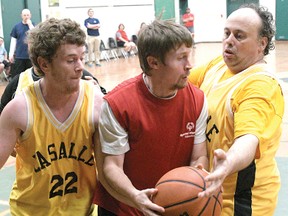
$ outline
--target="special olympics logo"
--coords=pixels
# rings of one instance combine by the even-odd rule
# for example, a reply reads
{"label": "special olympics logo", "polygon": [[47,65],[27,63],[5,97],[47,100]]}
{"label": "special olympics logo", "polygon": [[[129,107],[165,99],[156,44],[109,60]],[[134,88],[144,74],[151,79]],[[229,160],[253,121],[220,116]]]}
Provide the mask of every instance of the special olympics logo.
{"label": "special olympics logo", "polygon": [[190,131],[194,129],[194,127],[195,127],[193,122],[188,122],[186,126],[187,130]]}

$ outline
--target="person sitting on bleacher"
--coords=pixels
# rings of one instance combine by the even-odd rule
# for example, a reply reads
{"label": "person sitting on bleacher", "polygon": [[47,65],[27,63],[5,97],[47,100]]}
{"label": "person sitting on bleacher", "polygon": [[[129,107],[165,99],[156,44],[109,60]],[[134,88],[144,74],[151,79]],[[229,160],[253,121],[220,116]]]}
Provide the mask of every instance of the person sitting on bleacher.
{"label": "person sitting on bleacher", "polygon": [[120,47],[124,47],[124,49],[129,55],[131,51],[133,51],[137,50],[137,47],[135,43],[129,40],[127,35],[125,31],[124,32],[125,26],[123,24],[119,24],[118,29],[117,33],[116,31],[116,36],[117,46]]}
{"label": "person sitting on bleacher", "polygon": [[0,37],[0,73],[1,75],[4,70],[5,70],[5,78],[9,75],[10,69],[10,65],[11,65],[8,59],[8,57],[7,52],[4,46],[4,38],[2,37]]}

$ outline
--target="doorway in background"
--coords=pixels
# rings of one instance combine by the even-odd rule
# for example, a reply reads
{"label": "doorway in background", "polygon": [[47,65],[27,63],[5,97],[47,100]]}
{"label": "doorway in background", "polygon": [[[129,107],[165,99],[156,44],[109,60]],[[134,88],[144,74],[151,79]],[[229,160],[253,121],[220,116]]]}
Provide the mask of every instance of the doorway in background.
{"label": "doorway in background", "polygon": [[227,4],[226,2],[227,8],[227,17],[234,11],[240,7],[241,5],[249,3],[253,3],[257,5],[259,5],[259,0],[227,0]]}

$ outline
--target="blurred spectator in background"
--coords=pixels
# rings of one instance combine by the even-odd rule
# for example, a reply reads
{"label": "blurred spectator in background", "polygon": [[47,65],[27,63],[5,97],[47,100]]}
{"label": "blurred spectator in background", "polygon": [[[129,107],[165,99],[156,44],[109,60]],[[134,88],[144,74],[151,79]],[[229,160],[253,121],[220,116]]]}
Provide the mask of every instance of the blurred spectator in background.
{"label": "blurred spectator in background", "polygon": [[8,74],[9,76],[10,70],[10,61],[9,63],[7,52],[4,45],[4,38],[2,37],[0,37],[0,73],[1,75],[4,70],[5,70],[5,78]]}
{"label": "blurred spectator in background", "polygon": [[32,65],[30,58],[29,60],[28,50],[28,46],[25,41],[26,37],[26,32],[29,30],[34,28],[34,24],[31,20],[31,13],[29,9],[23,9],[21,14],[22,20],[22,21],[16,24],[13,28],[10,35],[11,37],[10,47],[9,54],[9,61],[14,64],[13,65],[11,69],[11,77],[13,77],[18,74],[33,66]]}
{"label": "blurred spectator in background", "polygon": [[191,33],[191,34],[193,41],[193,48],[196,48],[194,38],[194,13],[193,15],[190,11],[190,8],[186,8],[186,12],[185,13],[182,17],[182,20],[185,26]]}
{"label": "blurred spectator in background", "polygon": [[100,36],[99,30],[100,26],[100,22],[99,19],[95,18],[94,17],[94,13],[93,9],[89,8],[88,13],[89,18],[87,18],[84,22],[84,24],[87,29],[87,33],[88,51],[88,57],[89,59],[88,66],[91,67],[93,62],[93,52],[94,54],[95,62],[96,66],[101,66],[100,61],[100,44],[101,40],[99,36]]}
{"label": "blurred spectator in background", "polygon": [[124,24],[119,24],[118,29],[117,33],[116,31],[116,36],[117,46],[120,47],[124,47],[126,52],[130,53],[133,49],[133,51],[137,49],[137,47],[135,43],[129,40],[127,35],[125,31],[124,32],[125,27]]}

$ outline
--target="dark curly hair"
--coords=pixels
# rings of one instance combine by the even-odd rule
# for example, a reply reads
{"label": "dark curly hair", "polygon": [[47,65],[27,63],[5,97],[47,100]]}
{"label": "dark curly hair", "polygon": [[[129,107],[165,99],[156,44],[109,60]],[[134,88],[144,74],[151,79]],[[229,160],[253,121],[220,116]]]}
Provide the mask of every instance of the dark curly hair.
{"label": "dark curly hair", "polygon": [[34,66],[37,70],[40,75],[44,75],[38,63],[38,57],[42,57],[50,62],[51,62],[57,51],[60,46],[64,44],[75,44],[79,46],[85,46],[85,42],[86,36],[85,32],[83,31],[78,23],[69,19],[59,19],[51,18],[39,24],[33,29],[28,31],[26,42],[28,43],[29,56]]}
{"label": "dark curly hair", "polygon": [[264,50],[264,55],[268,55],[270,50],[276,49],[275,48],[275,46],[272,40],[275,34],[275,29],[273,16],[268,10],[268,9],[262,6],[259,6],[255,4],[245,4],[240,7],[241,8],[250,8],[254,10],[258,14],[262,21],[262,27],[261,27],[259,32],[259,36],[264,37],[266,37],[268,41],[267,45]]}

